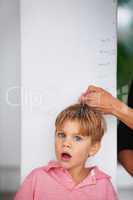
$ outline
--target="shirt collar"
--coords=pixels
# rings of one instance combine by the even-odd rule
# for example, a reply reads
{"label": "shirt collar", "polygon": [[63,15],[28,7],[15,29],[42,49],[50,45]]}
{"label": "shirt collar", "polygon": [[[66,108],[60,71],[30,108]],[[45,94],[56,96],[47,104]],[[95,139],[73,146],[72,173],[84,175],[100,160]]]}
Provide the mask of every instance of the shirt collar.
{"label": "shirt collar", "polygon": [[75,186],[75,188],[78,188],[83,187],[89,185],[96,185],[97,184],[97,180],[98,181],[101,179],[107,179],[111,177],[109,176],[100,170],[97,166],[94,166],[90,168],[90,173],[88,175],[82,182]]}
{"label": "shirt collar", "polygon": [[69,179],[67,186],[69,189],[78,188],[88,185],[95,185],[99,179],[108,178],[110,178],[110,176],[109,176],[100,170],[99,169],[97,166],[94,166],[90,168],[90,172],[88,176],[80,183],[76,185],[76,183],[75,185],[73,180],[72,182],[72,178],[70,181],[70,176],[67,171],[67,170],[62,167],[58,161],[52,160],[51,160],[45,168],[46,171],[48,172],[53,169],[59,169],[64,172],[67,177],[67,179]]}
{"label": "shirt collar", "polygon": [[47,172],[51,170],[52,169],[56,168],[60,168],[61,170],[65,170],[64,169],[60,164],[58,161],[51,160],[50,162],[49,160],[47,167],[46,165],[45,169]]}

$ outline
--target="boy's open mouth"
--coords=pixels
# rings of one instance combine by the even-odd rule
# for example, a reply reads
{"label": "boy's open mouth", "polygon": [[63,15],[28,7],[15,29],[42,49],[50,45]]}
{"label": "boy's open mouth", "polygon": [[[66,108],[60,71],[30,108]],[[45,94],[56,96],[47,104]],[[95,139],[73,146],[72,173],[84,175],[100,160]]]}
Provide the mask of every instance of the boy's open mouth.
{"label": "boy's open mouth", "polygon": [[61,152],[61,159],[65,161],[66,161],[70,160],[72,156],[68,153],[67,152],[63,152],[62,154]]}

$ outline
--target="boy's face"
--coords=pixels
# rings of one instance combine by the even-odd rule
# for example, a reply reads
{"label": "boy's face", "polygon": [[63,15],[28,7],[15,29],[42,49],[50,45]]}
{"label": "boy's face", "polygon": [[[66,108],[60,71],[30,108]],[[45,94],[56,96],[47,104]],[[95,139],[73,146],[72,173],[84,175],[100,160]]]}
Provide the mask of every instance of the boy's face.
{"label": "boy's face", "polygon": [[82,136],[79,132],[80,128],[79,126],[79,122],[75,120],[71,121],[72,120],[66,120],[63,124],[63,126],[62,127],[58,127],[56,128],[55,139],[55,150],[57,159],[60,163],[62,167],[69,170],[71,169],[80,168],[80,169],[84,168],[86,160],[87,160],[88,156],[91,156],[95,154],[98,150],[100,146],[100,144],[98,143],[92,144],[91,139],[89,136]]}

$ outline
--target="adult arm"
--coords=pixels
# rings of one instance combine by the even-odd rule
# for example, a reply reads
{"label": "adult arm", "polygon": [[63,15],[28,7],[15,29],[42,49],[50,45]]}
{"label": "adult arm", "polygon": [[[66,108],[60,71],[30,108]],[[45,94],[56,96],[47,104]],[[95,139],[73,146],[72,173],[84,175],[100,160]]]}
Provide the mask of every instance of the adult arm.
{"label": "adult arm", "polygon": [[85,93],[82,94],[80,98],[80,102],[85,103],[89,106],[94,108],[96,110],[101,112],[105,114],[110,114],[115,116],[121,121],[126,124],[129,128],[133,129],[133,109],[129,107],[121,101],[116,98],[110,93],[102,88],[94,86],[89,86]]}

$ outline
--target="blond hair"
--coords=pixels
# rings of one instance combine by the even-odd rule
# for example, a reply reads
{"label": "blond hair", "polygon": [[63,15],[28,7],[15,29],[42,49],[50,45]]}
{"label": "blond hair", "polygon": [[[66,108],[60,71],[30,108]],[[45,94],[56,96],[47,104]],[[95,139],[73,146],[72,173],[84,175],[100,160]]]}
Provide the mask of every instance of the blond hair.
{"label": "blond hair", "polygon": [[79,123],[80,127],[79,134],[83,135],[84,136],[90,136],[92,140],[92,142],[96,142],[101,141],[102,138],[106,129],[106,124],[102,114],[101,114],[88,106],[89,105],[83,104],[75,104],[70,106],[65,109],[60,113],[58,115],[55,122],[55,127],[58,128],[63,126],[64,122],[68,121],[67,120],[80,122]]}

